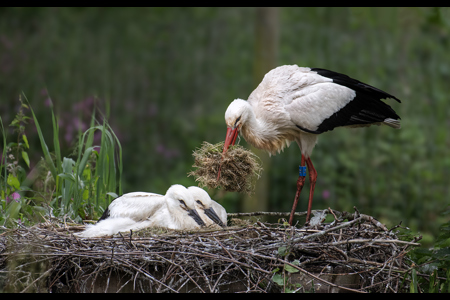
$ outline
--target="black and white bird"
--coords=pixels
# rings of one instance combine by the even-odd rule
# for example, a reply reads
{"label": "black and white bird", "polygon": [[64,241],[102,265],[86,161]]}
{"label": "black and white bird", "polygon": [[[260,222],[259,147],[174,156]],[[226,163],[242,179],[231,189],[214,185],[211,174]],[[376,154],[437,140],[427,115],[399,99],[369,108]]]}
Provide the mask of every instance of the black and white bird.
{"label": "black and white bird", "polygon": [[276,68],[267,73],[261,83],[250,95],[247,101],[240,99],[233,100],[225,112],[225,118],[227,129],[223,152],[225,153],[230,145],[234,145],[239,132],[241,132],[246,141],[257,148],[265,150],[274,155],[282,150],[294,140],[301,149],[301,158],[300,173],[297,182],[297,189],[289,221],[291,226],[299,196],[305,181],[306,171],[305,162],[307,167],[310,181],[310,190],[306,222],[309,223],[313,196],[317,175],[310,157],[319,135],[338,127],[361,127],[384,124],[394,128],[400,128],[400,118],[392,108],[380,99],[392,98],[401,103],[398,98],[386,92],[337,72],[319,68],[298,67],[297,65],[285,65]]}
{"label": "black and white bird", "polygon": [[151,227],[160,227],[172,229],[185,230],[198,229],[206,225],[205,224],[195,208],[195,204],[194,199],[190,192],[182,185],[175,184],[168,189],[165,195],[161,195],[153,193],[138,192],[128,193],[117,198],[107,207],[102,216],[95,225],[87,225],[85,231],[76,234],[81,237],[95,237],[115,234],[115,233]]}
{"label": "black and white bird", "polygon": [[227,221],[227,213],[224,207],[215,201],[211,199],[209,195],[206,191],[199,187],[195,186],[189,186],[188,189],[194,199],[196,205],[196,209],[202,219],[205,223],[207,227],[212,226],[216,224],[222,227],[226,227]]}

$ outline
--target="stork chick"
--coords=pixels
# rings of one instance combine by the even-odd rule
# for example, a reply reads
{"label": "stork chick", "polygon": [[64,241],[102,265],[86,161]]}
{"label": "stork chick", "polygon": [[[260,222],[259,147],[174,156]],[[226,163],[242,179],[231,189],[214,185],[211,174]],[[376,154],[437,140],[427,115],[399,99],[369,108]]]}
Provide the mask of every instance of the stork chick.
{"label": "stork chick", "polygon": [[158,194],[141,192],[136,192],[125,194],[115,199],[108,207],[95,225],[87,225],[85,231],[77,234],[78,236],[87,237],[110,235],[123,231],[135,230],[150,227],[160,227],[181,230],[188,230],[197,229],[205,225],[195,208],[195,203],[191,194],[184,186],[176,184],[169,188],[164,196]]}
{"label": "stork chick", "polygon": [[191,186],[187,188],[191,194],[194,198],[196,209],[200,216],[207,226],[215,225],[216,224],[222,227],[226,227],[227,221],[227,214],[225,208],[221,205],[215,201],[211,199],[207,192],[201,188],[196,186]]}

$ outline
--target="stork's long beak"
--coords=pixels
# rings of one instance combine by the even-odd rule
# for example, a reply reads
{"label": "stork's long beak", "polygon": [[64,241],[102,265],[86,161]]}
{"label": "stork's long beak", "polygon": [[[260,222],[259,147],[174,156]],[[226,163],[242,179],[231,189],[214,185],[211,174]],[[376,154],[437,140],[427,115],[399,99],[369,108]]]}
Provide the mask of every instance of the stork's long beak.
{"label": "stork's long beak", "polygon": [[194,209],[188,211],[188,215],[194,219],[198,225],[203,226],[201,227],[206,226],[206,225],[199,215],[197,211]]}
{"label": "stork's long beak", "polygon": [[214,208],[208,208],[210,209],[205,209],[204,211],[207,216],[217,224],[221,226],[222,227],[226,227],[226,226],[220,219],[216,213],[213,209]]}
{"label": "stork's long beak", "polygon": [[[226,153],[230,145],[234,145],[236,141],[239,131],[239,127],[234,128],[228,127],[227,129],[226,138],[224,144],[223,152],[222,154]],[[219,169],[217,180],[219,180],[220,176],[220,166]]]}
{"label": "stork's long beak", "polygon": [[224,144],[223,153],[225,153],[228,149],[230,145],[234,145],[238,135],[239,129],[238,127],[234,128],[228,127],[227,129],[226,138]]}

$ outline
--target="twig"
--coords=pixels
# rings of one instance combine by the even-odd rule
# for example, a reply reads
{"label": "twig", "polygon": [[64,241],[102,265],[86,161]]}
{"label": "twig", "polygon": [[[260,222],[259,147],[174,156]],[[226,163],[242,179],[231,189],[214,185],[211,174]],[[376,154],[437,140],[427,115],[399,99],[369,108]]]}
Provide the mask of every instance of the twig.
{"label": "twig", "polygon": [[52,270],[53,269],[49,269],[31,283],[24,289],[19,293],[23,293],[27,290],[35,283],[43,277],[50,273]]}
{"label": "twig", "polygon": [[331,245],[335,245],[334,246],[342,244],[357,243],[390,243],[405,244],[409,245],[420,246],[420,243],[409,242],[400,240],[395,240],[377,239],[355,239],[351,240],[348,240],[337,242],[328,243]]}
{"label": "twig", "polygon": [[[255,211],[257,212],[241,213],[227,213],[227,216],[230,217],[237,217],[256,216],[264,215],[267,216],[278,216],[285,217],[290,215],[290,212],[271,212]],[[296,211],[295,216],[299,216],[306,215],[306,212],[297,212]]]}

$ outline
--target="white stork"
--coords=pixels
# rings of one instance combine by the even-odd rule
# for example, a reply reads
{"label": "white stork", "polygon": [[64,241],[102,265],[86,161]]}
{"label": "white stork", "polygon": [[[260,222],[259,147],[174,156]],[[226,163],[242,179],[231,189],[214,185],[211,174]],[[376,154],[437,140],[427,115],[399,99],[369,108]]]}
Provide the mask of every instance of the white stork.
{"label": "white stork", "polygon": [[115,199],[107,208],[101,217],[95,225],[87,225],[85,231],[77,234],[78,236],[89,237],[108,235],[114,234],[120,231],[136,230],[148,227],[162,227],[172,229],[184,230],[197,229],[205,225],[195,208],[194,198],[191,194],[184,186],[176,184],[169,188],[164,196],[159,194],[140,192],[127,193]]}
{"label": "white stork", "polygon": [[239,132],[241,132],[246,141],[257,148],[265,150],[274,155],[282,150],[293,141],[297,142],[302,154],[297,189],[289,221],[291,226],[300,193],[305,181],[306,172],[305,161],[307,166],[310,182],[310,188],[306,224],[309,224],[312,201],[317,175],[310,157],[319,135],[336,127],[358,127],[384,124],[394,128],[400,128],[400,118],[392,108],[379,99],[392,98],[400,102],[396,97],[374,87],[351,78],[346,75],[324,69],[299,67],[295,65],[284,65],[276,68],[267,73],[261,83],[250,95],[247,101],[240,99],[233,100],[225,112],[225,119],[227,126],[227,132],[223,152],[224,154],[230,145],[234,145]]}
{"label": "white stork", "polygon": [[225,208],[214,200],[212,200],[206,191],[196,186],[191,186],[187,188],[191,194],[194,198],[196,205],[196,209],[203,221],[205,222],[206,226],[210,226],[216,224],[220,225],[222,227],[226,227],[227,221],[227,214]]}

